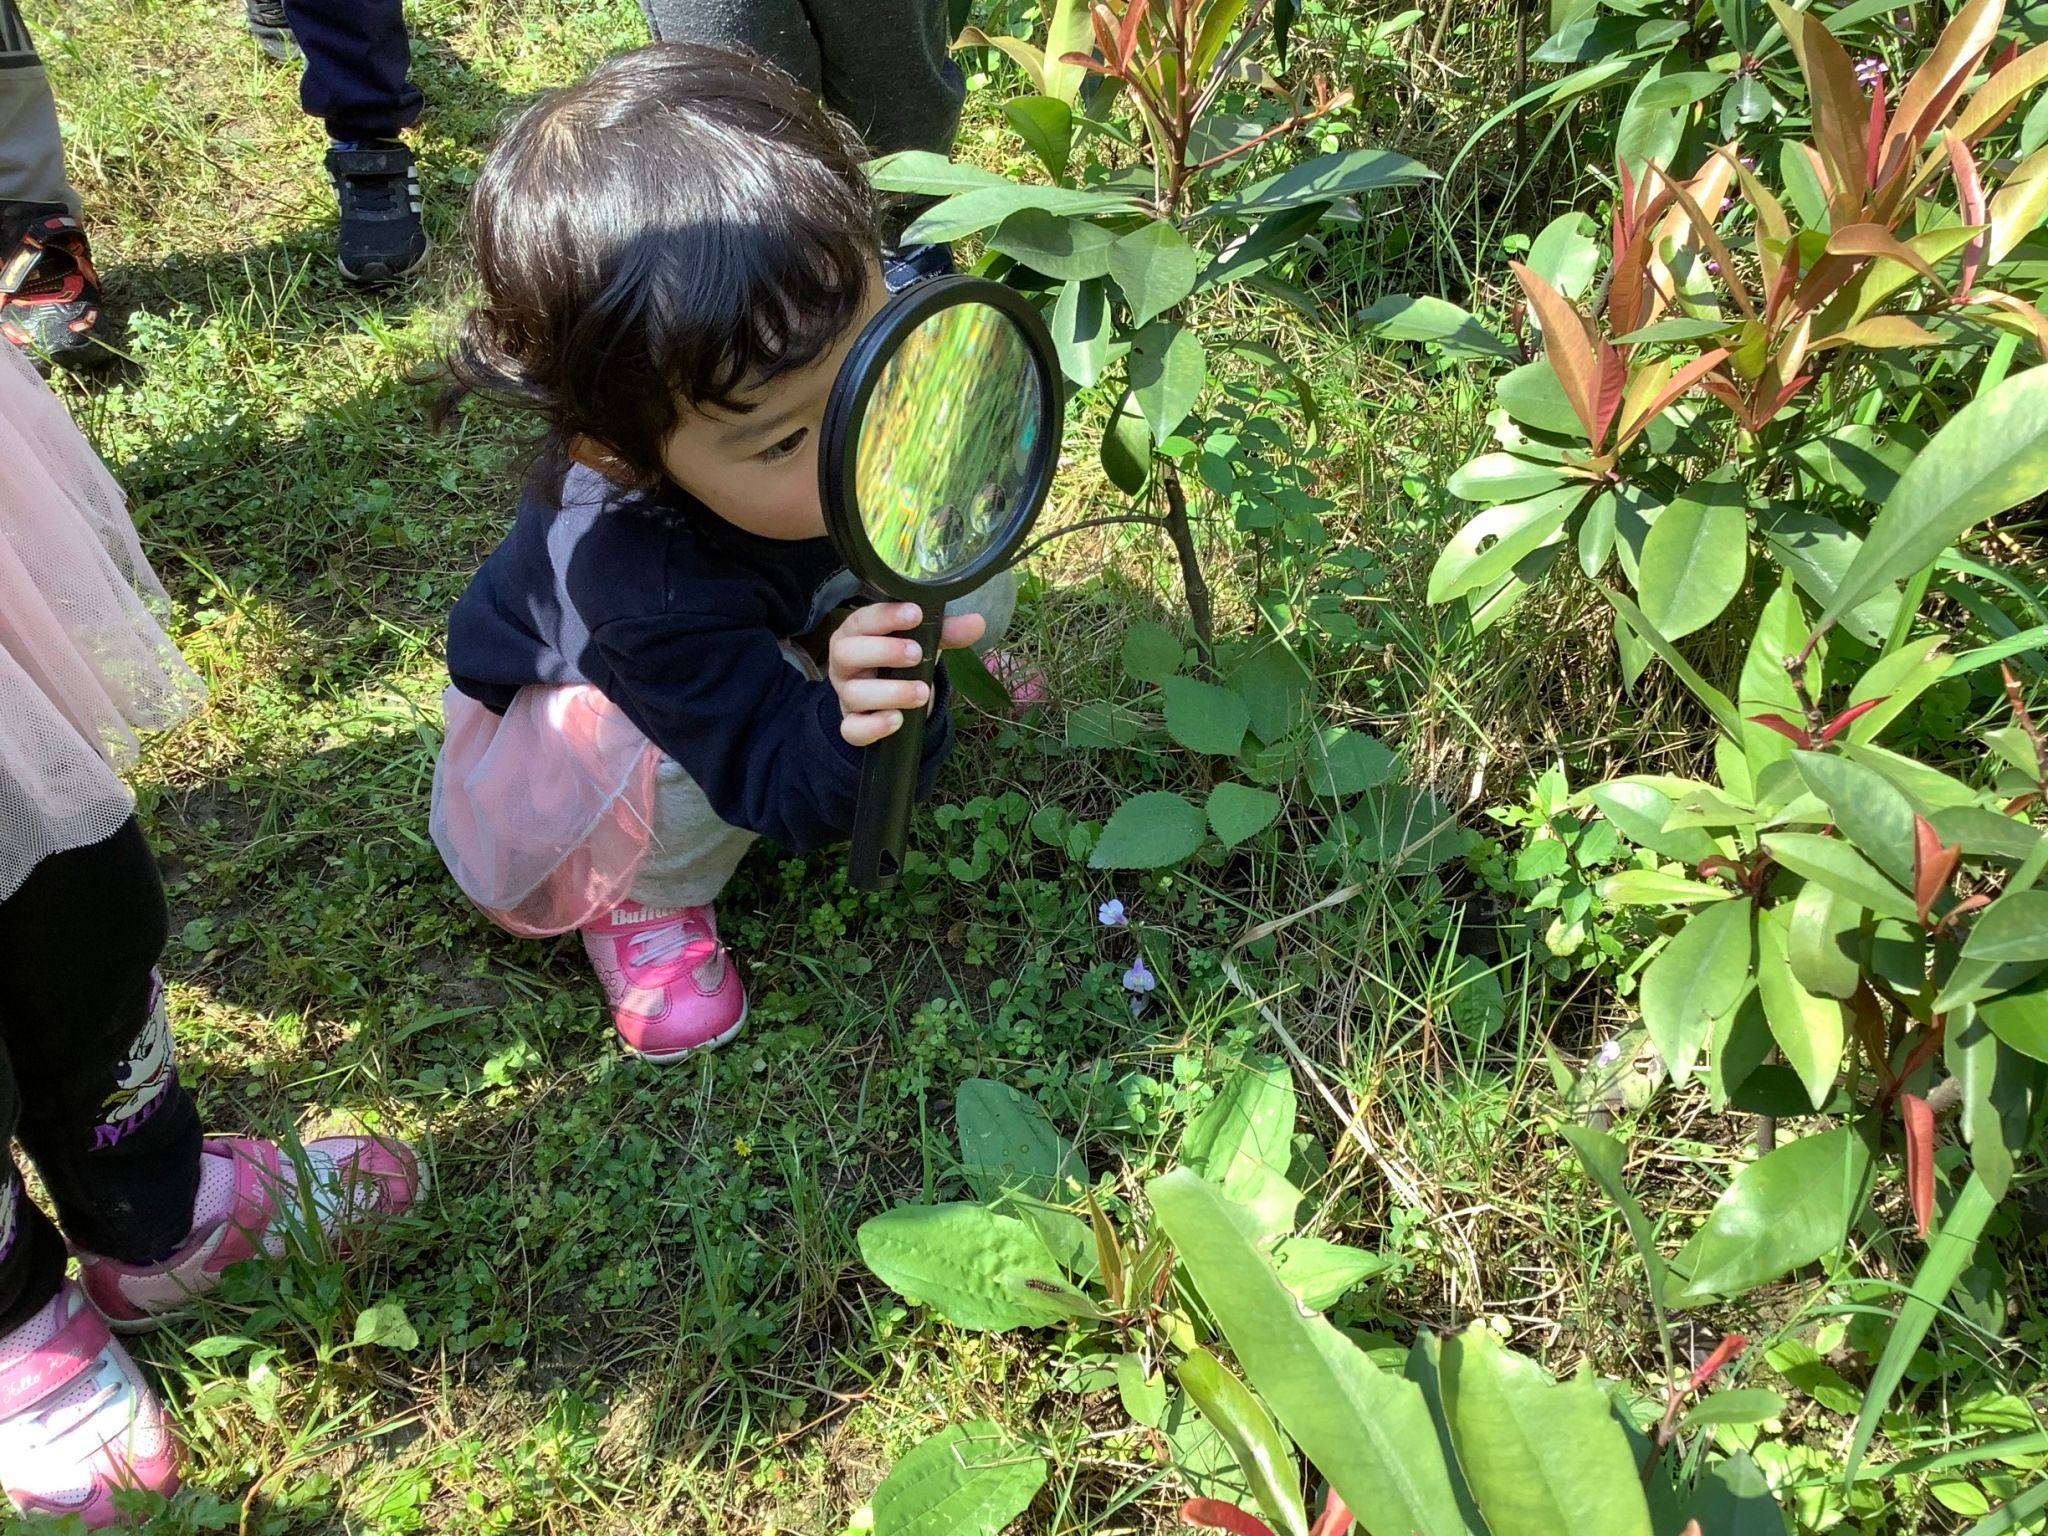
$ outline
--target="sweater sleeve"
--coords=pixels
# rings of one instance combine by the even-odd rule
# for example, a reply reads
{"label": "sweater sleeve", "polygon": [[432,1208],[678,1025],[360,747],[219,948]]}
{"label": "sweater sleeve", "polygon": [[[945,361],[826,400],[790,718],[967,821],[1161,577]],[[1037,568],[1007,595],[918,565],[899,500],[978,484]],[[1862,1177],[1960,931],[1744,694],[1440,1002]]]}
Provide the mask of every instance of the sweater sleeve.
{"label": "sweater sleeve", "polygon": [[[600,685],[632,722],[699,785],[719,818],[796,852],[830,846],[851,836],[862,754],[840,736],[841,710],[830,683],[810,680],[785,658],[778,638],[764,626],[737,626],[730,619],[671,614],[613,620],[591,633],[592,645],[609,675]],[[928,797],[954,737],[942,667],[926,731],[918,796]]]}

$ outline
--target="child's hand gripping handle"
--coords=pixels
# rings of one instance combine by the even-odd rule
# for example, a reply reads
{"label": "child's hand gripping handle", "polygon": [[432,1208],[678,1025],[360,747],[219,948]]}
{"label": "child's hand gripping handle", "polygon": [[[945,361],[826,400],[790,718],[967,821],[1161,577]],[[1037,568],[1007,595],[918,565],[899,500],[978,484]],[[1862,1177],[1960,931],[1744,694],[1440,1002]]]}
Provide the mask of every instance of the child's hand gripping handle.
{"label": "child's hand gripping handle", "polygon": [[[892,883],[900,876],[922,759],[929,704],[901,709],[902,725],[865,748],[849,862],[849,878],[855,889],[872,890]],[[925,611],[916,628],[905,635],[917,644],[919,660],[912,666],[876,670],[879,679],[918,681],[927,685],[927,698],[935,696],[935,676],[944,611]]]}

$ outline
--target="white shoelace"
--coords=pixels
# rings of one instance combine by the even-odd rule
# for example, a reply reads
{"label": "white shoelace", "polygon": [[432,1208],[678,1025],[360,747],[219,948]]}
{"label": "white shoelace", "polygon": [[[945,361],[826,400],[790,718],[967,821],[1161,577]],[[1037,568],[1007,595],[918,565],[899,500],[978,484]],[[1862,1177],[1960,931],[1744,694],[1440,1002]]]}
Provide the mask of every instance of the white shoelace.
{"label": "white shoelace", "polygon": [[630,935],[631,961],[637,966],[659,964],[679,957],[690,944],[710,936],[696,925],[680,920]]}

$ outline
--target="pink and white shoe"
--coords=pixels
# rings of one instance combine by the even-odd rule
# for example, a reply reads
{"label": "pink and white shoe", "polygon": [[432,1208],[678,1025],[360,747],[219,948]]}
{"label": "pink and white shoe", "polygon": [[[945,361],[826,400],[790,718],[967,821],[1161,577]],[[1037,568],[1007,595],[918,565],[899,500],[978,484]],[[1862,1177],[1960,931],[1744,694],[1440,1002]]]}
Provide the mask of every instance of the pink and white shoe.
{"label": "pink and white shoe", "polygon": [[628,1050],[655,1063],[675,1063],[694,1051],[715,1048],[733,1039],[744,1025],[748,1009],[743,986],[724,946],[718,941],[714,911],[710,906],[658,910],[627,902],[612,911],[606,919],[581,930],[583,942],[610,1003],[617,1032]]}
{"label": "pink and white shoe", "polygon": [[132,1518],[117,1508],[113,1495],[122,1489],[141,1489],[168,1496],[178,1488],[178,1448],[158,1397],[77,1284],[67,1279],[50,1303],[0,1340],[0,1478],[14,1507],[24,1515],[76,1516],[90,1529],[122,1524]]}
{"label": "pink and white shoe", "polygon": [[378,1218],[402,1213],[424,1193],[425,1177],[412,1150],[400,1141],[364,1136],[317,1139],[305,1143],[306,1178],[274,1142],[240,1138],[208,1140],[202,1146],[201,1179],[191,1235],[175,1253],[158,1263],[136,1265],[82,1252],[80,1277],[87,1295],[115,1332],[144,1332],[217,1286],[225,1268],[261,1254],[274,1259],[284,1254],[291,1229],[316,1223],[339,1250],[361,1229]]}

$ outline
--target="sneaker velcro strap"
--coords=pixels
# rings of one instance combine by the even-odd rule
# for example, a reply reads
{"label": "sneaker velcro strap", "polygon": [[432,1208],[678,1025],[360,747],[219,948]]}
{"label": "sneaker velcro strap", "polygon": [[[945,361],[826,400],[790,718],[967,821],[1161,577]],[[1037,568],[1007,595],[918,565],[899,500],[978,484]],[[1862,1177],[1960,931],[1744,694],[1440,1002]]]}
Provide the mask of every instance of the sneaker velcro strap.
{"label": "sneaker velcro strap", "polygon": [[90,1304],[82,1306],[53,1337],[0,1374],[0,1418],[8,1417],[47,1398],[94,1366],[110,1341],[110,1333],[104,1320]]}
{"label": "sneaker velcro strap", "polygon": [[402,148],[388,150],[377,149],[330,150],[326,157],[329,169],[337,175],[349,177],[399,177],[411,174],[414,164],[412,155]]}
{"label": "sneaker velcro strap", "polygon": [[19,292],[41,259],[42,247],[40,242],[29,237],[24,239],[17,251],[0,270],[0,297],[11,297]]}

